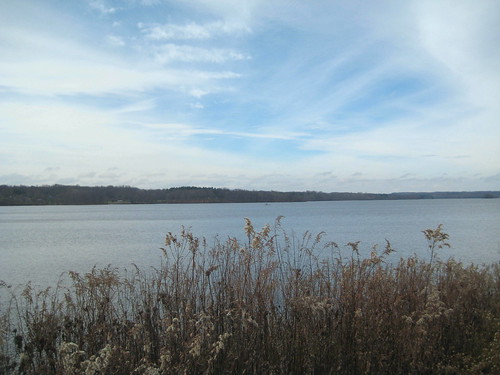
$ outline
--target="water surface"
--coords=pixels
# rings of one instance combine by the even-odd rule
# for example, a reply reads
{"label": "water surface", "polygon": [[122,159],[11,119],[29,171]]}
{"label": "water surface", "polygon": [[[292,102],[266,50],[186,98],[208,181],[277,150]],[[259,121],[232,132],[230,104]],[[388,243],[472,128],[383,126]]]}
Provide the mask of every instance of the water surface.
{"label": "water surface", "polygon": [[282,223],[285,229],[300,236],[307,230],[316,234],[324,230],[326,239],[342,244],[352,241],[361,241],[361,249],[366,255],[375,243],[383,246],[387,238],[398,251],[396,256],[407,256],[414,253],[426,257],[426,241],[421,231],[442,224],[450,237],[451,249],[443,249],[442,258],[452,256],[466,263],[489,263],[500,261],[500,199],[444,199],[437,200],[363,201],[280,203],[145,205],[63,206],[0,207],[0,279],[12,284],[19,284],[30,280],[38,284],[54,283],[63,272],[70,270],[85,272],[95,265],[100,267],[110,264],[119,268],[128,267],[133,263],[141,267],[156,266],[159,262],[165,234],[169,232],[179,233],[181,226],[190,227],[194,234],[211,240],[217,233],[223,239],[229,236],[243,237],[244,217],[250,217],[257,229],[268,223],[272,224],[277,216],[284,216]]}

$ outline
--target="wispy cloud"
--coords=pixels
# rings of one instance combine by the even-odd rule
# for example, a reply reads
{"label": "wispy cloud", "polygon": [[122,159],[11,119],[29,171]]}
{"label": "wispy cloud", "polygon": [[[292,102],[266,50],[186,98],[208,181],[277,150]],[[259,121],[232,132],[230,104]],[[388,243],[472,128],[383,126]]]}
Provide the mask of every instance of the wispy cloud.
{"label": "wispy cloud", "polygon": [[243,25],[229,23],[222,21],[203,24],[194,23],[192,22],[180,25],[178,24],[152,24],[138,23],[138,27],[147,38],[154,40],[204,40],[226,35],[242,33],[246,33],[250,30]]}
{"label": "wispy cloud", "polygon": [[210,49],[186,45],[166,44],[154,47],[155,60],[162,64],[174,62],[198,62],[221,63],[228,61],[235,60],[235,61],[249,59],[250,57],[242,53],[228,49]]}
{"label": "wispy cloud", "polygon": [[375,191],[489,188],[498,185],[500,150],[499,120],[500,75],[498,42],[500,5],[495,0],[470,1],[346,2],[233,1],[189,0],[181,2],[138,0],[123,2],[96,0],[70,3],[63,7],[53,0],[45,1],[0,2],[0,175],[4,181],[43,183],[66,181],[169,186],[182,183],[249,188]]}
{"label": "wispy cloud", "polygon": [[[0,44],[0,53],[3,57],[0,61],[0,85],[6,89],[32,95],[67,95],[84,94],[88,95],[119,94],[129,95],[157,89],[165,89],[180,92],[189,92],[190,90],[219,91],[222,85],[219,81],[236,78],[240,75],[229,70],[214,71],[201,66],[188,68],[170,67],[166,64],[173,61],[210,62],[220,63],[229,60],[240,60],[248,57],[244,54],[228,49],[210,49],[198,47],[169,45],[155,46],[149,55],[154,57],[149,61],[139,54],[133,60],[122,54],[107,50],[104,45],[94,46],[71,36],[60,35],[44,29],[40,30],[31,26],[22,28],[9,21],[0,26],[1,38],[5,43]],[[115,47],[125,47],[126,43],[123,36],[110,34],[104,37],[105,44]]]}
{"label": "wispy cloud", "polygon": [[87,94],[91,95],[114,94],[130,95],[159,88],[187,92],[193,89],[201,89],[207,92],[218,89],[217,81],[238,78],[239,74],[229,71],[213,72],[160,68],[150,69],[125,65],[120,63],[114,64],[103,62],[89,61],[77,61],[73,64],[61,63],[60,60],[48,58],[37,62],[27,62],[15,64],[0,64],[0,68],[3,72],[2,80],[3,86],[22,93],[40,95],[66,95]]}
{"label": "wispy cloud", "polygon": [[448,1],[440,2],[424,1],[416,4],[417,22],[420,39],[423,46],[451,77],[456,84],[462,86],[462,91],[471,102],[481,105],[486,101],[490,103],[497,102],[500,95],[500,78],[498,74],[498,62],[500,58],[500,51],[493,46],[498,43],[498,37],[500,30],[498,23],[498,12],[500,12],[500,3],[486,0],[474,6],[465,1],[453,2]]}
{"label": "wispy cloud", "polygon": [[123,38],[115,35],[108,35],[106,38],[107,41],[110,45],[120,47],[125,46],[126,44]]}
{"label": "wispy cloud", "polygon": [[93,9],[103,14],[112,14],[116,12],[116,8],[108,6],[104,0],[93,0],[89,1],[89,6]]}

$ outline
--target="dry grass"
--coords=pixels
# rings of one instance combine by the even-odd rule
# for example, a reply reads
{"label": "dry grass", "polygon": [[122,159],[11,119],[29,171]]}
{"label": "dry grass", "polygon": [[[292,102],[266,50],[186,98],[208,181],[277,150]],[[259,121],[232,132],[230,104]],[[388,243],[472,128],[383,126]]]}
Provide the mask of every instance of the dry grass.
{"label": "dry grass", "polygon": [[0,374],[336,374],[469,374],[500,373],[500,264],[481,267],[463,265],[452,260],[443,263],[438,257],[439,247],[446,246],[447,236],[440,228],[423,231],[429,243],[429,259],[425,261],[416,257],[389,263],[385,258],[394,251],[388,242],[381,253],[374,249],[368,258],[359,257],[359,243],[350,243],[343,247],[307,233],[300,239],[290,238],[282,228],[278,218],[274,226],[256,231],[248,219],[245,227],[246,241],[216,239],[209,245],[183,229],[179,235],[166,234],[163,263],[151,271],[136,268],[126,273],[110,268],[94,269],[84,275],[69,272],[69,281],[52,289],[34,290],[29,283],[20,294],[12,292],[10,301],[0,306]]}

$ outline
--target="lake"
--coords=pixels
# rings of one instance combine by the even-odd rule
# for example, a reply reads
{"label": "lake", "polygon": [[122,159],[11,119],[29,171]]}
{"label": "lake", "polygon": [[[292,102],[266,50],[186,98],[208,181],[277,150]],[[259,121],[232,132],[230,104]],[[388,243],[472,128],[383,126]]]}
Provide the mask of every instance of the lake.
{"label": "lake", "polygon": [[397,251],[394,260],[415,253],[425,258],[427,243],[421,231],[429,228],[434,229],[441,223],[450,237],[451,250],[446,248],[441,251],[441,258],[446,259],[451,256],[465,263],[491,263],[500,261],[500,199],[437,199],[432,200],[364,201],[308,202],[303,203],[189,204],[70,206],[34,206],[0,207],[0,280],[15,285],[31,280],[34,284],[47,285],[55,282],[63,272],[70,270],[81,272],[89,271],[94,265],[100,266],[111,265],[120,268],[131,268],[131,264],[146,267],[158,265],[166,232],[180,233],[181,225],[190,228],[195,236],[206,237],[209,242],[218,234],[221,239],[233,236],[244,239],[244,217],[250,218],[258,230],[267,223],[273,224],[277,216],[283,216],[282,225],[288,232],[301,236],[307,229],[314,234],[324,231],[326,240],[336,241],[340,246],[351,241],[361,241],[362,252],[367,255],[373,245],[379,244],[382,249],[387,238]]}

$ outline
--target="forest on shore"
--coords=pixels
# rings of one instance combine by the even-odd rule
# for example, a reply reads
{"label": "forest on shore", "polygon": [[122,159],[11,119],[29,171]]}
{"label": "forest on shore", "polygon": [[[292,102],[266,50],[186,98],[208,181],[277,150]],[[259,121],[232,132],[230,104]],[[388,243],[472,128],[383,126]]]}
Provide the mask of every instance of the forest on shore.
{"label": "forest on shore", "polygon": [[143,189],[127,186],[95,186],[61,185],[30,186],[18,185],[0,185],[0,206],[15,205],[74,205],[109,204],[146,204],[169,203],[239,203],[262,202],[294,202],[317,201],[366,200],[434,199],[455,198],[500,198],[500,191],[446,192],[406,192],[383,194],[372,193],[332,192],[328,193],[316,191],[288,192],[234,189],[207,187],[194,187],[190,186],[159,189]]}

